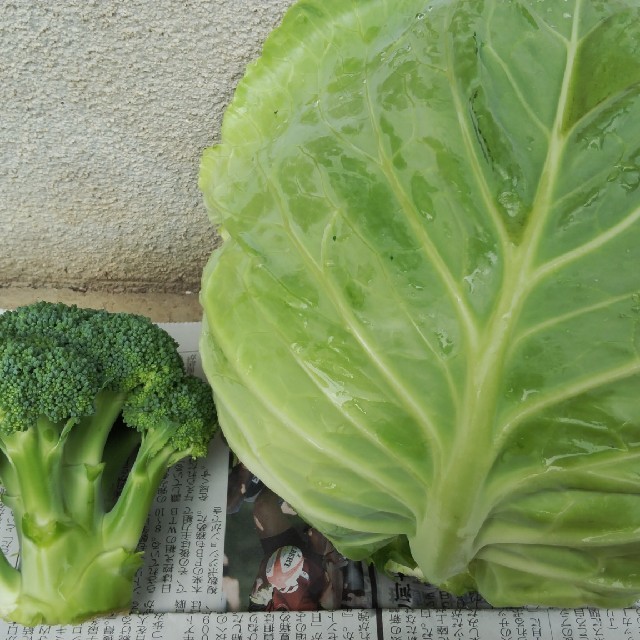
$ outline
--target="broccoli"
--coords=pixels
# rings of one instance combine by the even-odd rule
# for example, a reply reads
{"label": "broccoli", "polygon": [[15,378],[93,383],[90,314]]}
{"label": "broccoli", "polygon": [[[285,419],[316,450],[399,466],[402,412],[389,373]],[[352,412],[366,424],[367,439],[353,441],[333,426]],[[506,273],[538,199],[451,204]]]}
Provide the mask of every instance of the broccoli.
{"label": "broccoli", "polygon": [[13,511],[20,548],[18,567],[0,552],[0,617],[25,625],[74,623],[108,613],[127,611],[131,604],[134,575],[142,563],[142,554],[137,548],[153,498],[169,466],[188,456],[197,457],[206,455],[209,442],[218,427],[211,391],[205,382],[186,373],[175,340],[144,316],[87,309],[55,303],[37,302],[0,315],[0,479],[4,491],[2,500]]}

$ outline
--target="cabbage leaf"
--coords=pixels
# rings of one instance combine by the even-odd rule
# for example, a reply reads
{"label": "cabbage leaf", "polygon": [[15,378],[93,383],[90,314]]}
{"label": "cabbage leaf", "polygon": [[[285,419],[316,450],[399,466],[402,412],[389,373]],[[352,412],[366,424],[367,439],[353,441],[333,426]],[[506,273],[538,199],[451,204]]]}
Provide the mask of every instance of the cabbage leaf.
{"label": "cabbage leaf", "polygon": [[225,239],[203,273],[201,298],[205,316],[201,350],[227,441],[242,461],[348,555],[416,574],[455,593],[475,588],[493,605],[627,605],[640,597],[640,9],[637,0],[300,0],[289,11],[239,85],[224,119],[221,142],[204,152],[199,180],[210,215]]}

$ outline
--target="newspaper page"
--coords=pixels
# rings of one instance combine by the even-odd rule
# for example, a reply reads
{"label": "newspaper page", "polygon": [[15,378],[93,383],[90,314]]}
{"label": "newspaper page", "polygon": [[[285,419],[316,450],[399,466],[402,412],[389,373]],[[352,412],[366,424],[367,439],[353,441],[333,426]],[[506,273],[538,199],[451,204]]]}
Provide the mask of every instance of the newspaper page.
{"label": "newspaper page", "polygon": [[[132,613],[128,615],[108,616],[73,626],[47,626],[27,627],[0,621],[0,640],[149,640],[166,639],[199,640],[557,640],[571,638],[590,640],[640,640],[640,608],[608,610],[592,608],[554,610],[538,608],[493,609],[474,593],[459,599],[410,577],[382,574],[366,564],[345,559],[322,534],[302,521],[288,504],[270,491],[230,453],[220,435],[213,440],[207,459],[185,460],[169,470],[154,500],[140,544],[146,558],[135,579]],[[162,325],[178,340],[188,371],[203,376],[198,350],[199,323]],[[0,503],[0,549],[13,563],[19,563],[19,551],[10,510]]]}

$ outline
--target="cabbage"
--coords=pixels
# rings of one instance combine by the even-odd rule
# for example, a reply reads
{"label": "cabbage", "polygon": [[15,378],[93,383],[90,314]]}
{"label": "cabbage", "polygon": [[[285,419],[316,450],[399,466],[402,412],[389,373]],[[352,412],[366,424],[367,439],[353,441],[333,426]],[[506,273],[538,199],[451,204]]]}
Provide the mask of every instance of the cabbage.
{"label": "cabbage", "polygon": [[493,605],[620,606],[640,597],[640,8],[635,0],[305,0],[293,6],[265,45],[262,58],[249,67],[226,114],[220,143],[203,153],[200,182],[211,217],[225,239],[204,271],[201,296],[205,314],[201,350],[228,443],[249,467],[351,558],[371,560],[388,569],[408,571],[456,593],[475,588]]}

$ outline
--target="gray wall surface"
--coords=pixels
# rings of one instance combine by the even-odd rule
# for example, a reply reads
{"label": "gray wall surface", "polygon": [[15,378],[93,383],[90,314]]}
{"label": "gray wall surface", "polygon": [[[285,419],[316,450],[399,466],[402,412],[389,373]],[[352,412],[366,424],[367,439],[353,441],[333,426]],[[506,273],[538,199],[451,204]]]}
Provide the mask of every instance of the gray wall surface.
{"label": "gray wall surface", "polygon": [[258,57],[263,41],[293,0],[0,0],[0,286],[57,286],[126,291],[182,291],[199,287],[201,270],[216,241],[196,186],[201,150],[217,141],[222,114],[247,63]]}

